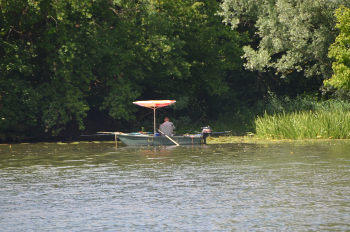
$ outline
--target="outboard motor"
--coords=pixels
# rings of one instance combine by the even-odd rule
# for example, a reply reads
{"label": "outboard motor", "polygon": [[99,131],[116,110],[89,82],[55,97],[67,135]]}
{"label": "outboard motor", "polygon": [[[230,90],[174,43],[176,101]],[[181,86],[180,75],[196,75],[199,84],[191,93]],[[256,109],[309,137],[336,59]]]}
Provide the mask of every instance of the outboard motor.
{"label": "outboard motor", "polygon": [[208,125],[207,127],[202,127],[201,130],[202,128],[203,143],[204,144],[206,144],[206,139],[209,134],[211,134],[211,129]]}

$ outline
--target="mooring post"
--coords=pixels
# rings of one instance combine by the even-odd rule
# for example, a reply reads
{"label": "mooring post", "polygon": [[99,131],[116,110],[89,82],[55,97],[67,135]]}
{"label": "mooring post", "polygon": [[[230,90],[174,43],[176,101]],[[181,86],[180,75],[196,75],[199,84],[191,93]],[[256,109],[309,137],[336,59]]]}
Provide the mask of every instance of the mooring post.
{"label": "mooring post", "polygon": [[115,137],[116,149],[117,147],[117,133],[115,133]]}

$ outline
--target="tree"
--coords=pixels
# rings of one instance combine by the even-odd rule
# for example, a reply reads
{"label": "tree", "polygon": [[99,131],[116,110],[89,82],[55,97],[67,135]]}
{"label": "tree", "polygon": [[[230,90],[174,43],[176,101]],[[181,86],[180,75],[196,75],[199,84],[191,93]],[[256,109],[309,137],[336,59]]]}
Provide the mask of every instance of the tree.
{"label": "tree", "polygon": [[334,86],[335,88],[350,90],[350,9],[342,6],[337,9],[335,15],[337,19],[338,23],[336,24],[336,28],[340,29],[340,32],[336,39],[334,43],[330,46],[328,56],[335,59],[335,62],[333,62],[332,66],[334,73],[331,79],[325,81],[325,86]]}
{"label": "tree", "polygon": [[[137,90],[130,90],[132,79],[122,78],[137,73],[139,69],[131,69],[128,73],[122,68],[134,62],[134,51],[138,49],[129,45],[136,42],[125,37],[126,32],[132,38],[131,30],[134,17],[126,22],[122,16],[117,17],[124,12],[136,13],[139,7],[136,3],[130,6],[122,1],[118,1],[119,5],[112,1],[54,1],[50,0],[30,1],[11,1],[1,1],[0,23],[1,27],[0,48],[0,130],[3,132],[12,127],[21,124],[49,129],[54,133],[59,132],[69,120],[77,119],[80,129],[84,128],[83,119],[90,106],[88,100],[89,96],[105,94],[97,107],[113,108],[112,115],[119,117],[130,118],[135,109],[128,107],[138,95]],[[105,87],[102,91],[98,86],[102,82]],[[117,104],[111,103],[112,96]]]}
{"label": "tree", "polygon": [[346,5],[350,5],[349,1],[343,0],[325,1],[327,0],[257,0],[225,0],[221,5],[222,10],[219,14],[223,17],[226,24],[230,24],[233,29],[239,26],[239,25],[252,22],[256,28],[256,33],[259,37],[258,46],[246,46],[243,48],[245,53],[243,57],[246,59],[245,68],[251,70],[265,71],[274,72],[282,77],[287,77],[296,72],[303,72],[304,76],[309,77],[316,76],[322,79],[328,79],[332,76],[331,61],[328,55],[328,47],[334,42],[337,32],[334,28],[335,23],[334,10],[342,4]]}
{"label": "tree", "polygon": [[74,0],[70,1],[60,0],[18,1],[0,1],[0,128],[1,134],[17,125],[31,126],[57,134],[70,121],[74,120],[78,122],[80,129],[84,128],[83,119],[90,108],[108,111],[111,117],[118,119],[133,120],[136,109],[132,102],[136,100],[170,98],[178,99],[182,96],[199,109],[205,108],[207,96],[219,95],[228,90],[228,71],[240,68],[242,51],[241,44],[245,37],[223,25],[219,16],[215,15],[220,4],[214,0],[199,2],[192,0],[179,0],[164,1],[148,0],[144,1],[128,0]]}
{"label": "tree", "polygon": [[[181,113],[198,118],[206,112],[210,112],[212,107],[216,108],[218,102],[211,105],[209,99],[229,92],[229,84],[232,79],[229,75],[230,71],[240,69],[242,65],[242,44],[247,41],[246,35],[238,33],[236,30],[231,30],[221,23],[221,18],[216,13],[219,9],[219,2],[212,0],[207,0],[199,2],[191,0],[187,0],[181,1],[176,0],[172,1],[154,1],[153,9],[155,10],[144,24],[145,38],[148,38],[145,44],[155,44],[147,49],[155,54],[156,59],[151,59],[151,69],[144,72],[153,77],[141,82],[146,89],[140,96],[145,99],[156,98],[186,99],[187,105]],[[150,39],[150,35],[154,37],[159,38],[157,43]]]}

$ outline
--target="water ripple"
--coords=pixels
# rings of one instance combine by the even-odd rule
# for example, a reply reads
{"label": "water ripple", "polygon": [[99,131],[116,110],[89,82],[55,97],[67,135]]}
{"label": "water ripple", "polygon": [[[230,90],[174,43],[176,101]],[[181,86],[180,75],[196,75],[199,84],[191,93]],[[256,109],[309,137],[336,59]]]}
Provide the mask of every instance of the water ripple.
{"label": "water ripple", "polygon": [[123,147],[116,150],[105,143],[72,145],[65,146],[52,144],[19,146],[11,146],[22,154],[27,148],[38,155],[32,156],[24,155],[12,156],[12,152],[2,150],[0,158],[0,231],[77,231],[88,230],[127,231],[225,231],[230,230],[247,231],[293,231],[297,230],[308,231],[350,230],[350,160],[345,147],[349,145],[345,142],[336,147],[320,144],[308,145],[282,144],[262,148],[255,145],[206,146],[141,148]]}

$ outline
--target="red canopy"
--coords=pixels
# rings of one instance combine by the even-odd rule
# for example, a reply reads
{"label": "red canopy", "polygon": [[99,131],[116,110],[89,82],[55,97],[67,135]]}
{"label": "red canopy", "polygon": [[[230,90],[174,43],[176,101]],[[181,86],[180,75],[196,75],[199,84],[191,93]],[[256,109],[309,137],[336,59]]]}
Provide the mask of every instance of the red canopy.
{"label": "red canopy", "polygon": [[151,100],[147,101],[137,101],[132,103],[134,104],[145,107],[150,108],[159,108],[167,106],[172,104],[176,102],[175,100]]}

